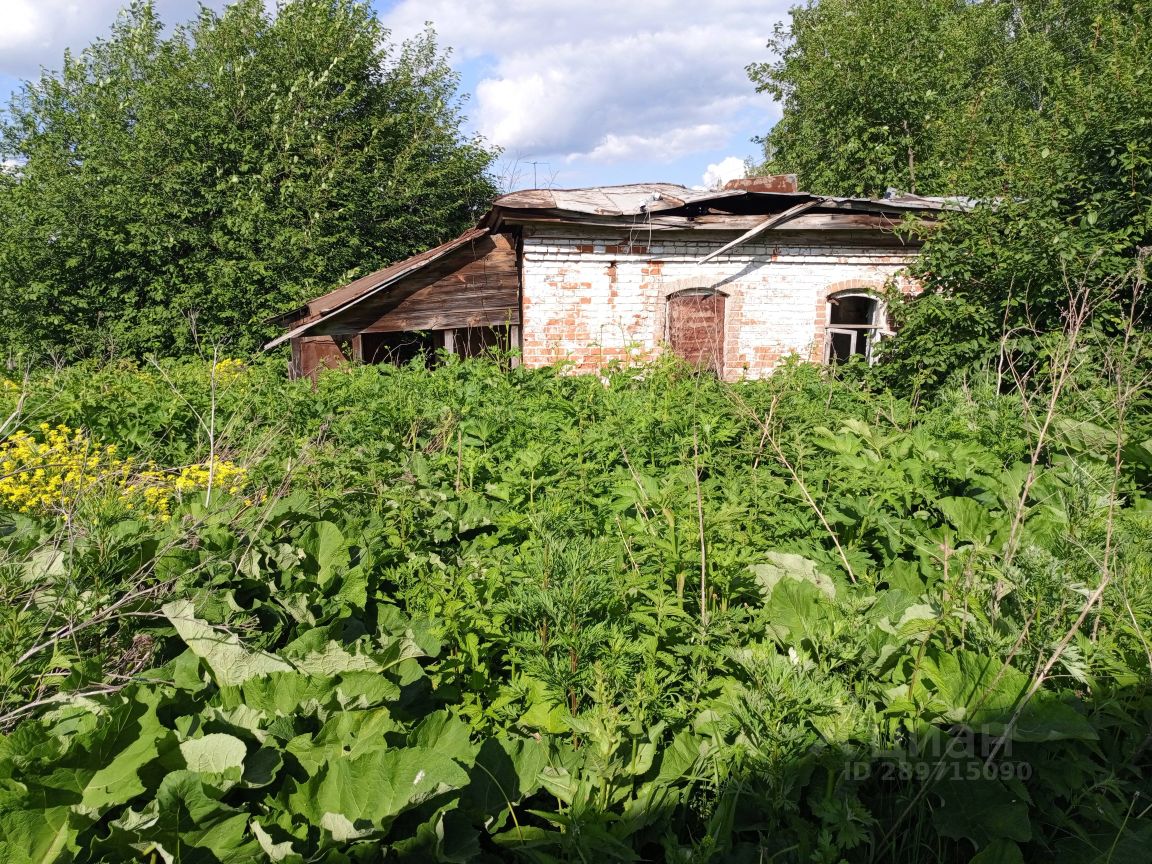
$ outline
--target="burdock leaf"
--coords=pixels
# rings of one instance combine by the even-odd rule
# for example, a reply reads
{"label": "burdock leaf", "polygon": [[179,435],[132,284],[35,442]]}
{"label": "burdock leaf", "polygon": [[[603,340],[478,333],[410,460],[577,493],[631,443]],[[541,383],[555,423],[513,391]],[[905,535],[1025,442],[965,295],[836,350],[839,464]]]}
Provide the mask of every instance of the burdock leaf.
{"label": "burdock leaf", "polygon": [[292,671],[292,666],[281,658],[263,651],[252,652],[245,648],[236,635],[223,633],[206,622],[195,617],[193,601],[180,600],[163,605],[162,610],[191,651],[203,660],[218,683],[223,686],[241,684],[252,678],[276,672]]}

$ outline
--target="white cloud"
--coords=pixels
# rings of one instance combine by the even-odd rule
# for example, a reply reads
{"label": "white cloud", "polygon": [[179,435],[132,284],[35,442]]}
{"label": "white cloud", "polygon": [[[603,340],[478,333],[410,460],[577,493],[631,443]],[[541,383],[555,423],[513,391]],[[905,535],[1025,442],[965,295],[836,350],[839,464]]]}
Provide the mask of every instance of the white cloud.
{"label": "white cloud", "polygon": [[452,47],[457,61],[478,60],[489,65],[476,86],[471,120],[483,136],[519,155],[551,156],[604,163],[642,158],[655,162],[747,143],[747,133],[732,140],[738,116],[762,111],[761,132],[766,131],[775,112],[767,97],[756,93],[744,70],[747,64],[768,59],[767,40],[790,4],[787,0],[712,0],[707,4],[688,4],[678,0],[582,0],[580,4],[559,0],[401,0],[383,19],[397,38],[413,35],[431,20],[442,45]]}
{"label": "white cloud", "polygon": [[[0,75],[27,78],[37,77],[41,67],[57,70],[61,65],[65,49],[81,50],[98,38],[107,35],[120,9],[127,5],[127,0],[0,0]],[[195,0],[156,0],[157,14],[165,24],[183,23],[194,17],[200,4]],[[208,0],[204,5],[218,9],[226,5],[225,0]]]}
{"label": "white cloud", "polygon": [[633,134],[629,135],[606,134],[594,149],[585,154],[569,154],[569,161],[583,157],[591,161],[607,163],[634,160],[643,160],[656,163],[667,163],[689,154],[722,146],[728,135],[728,130],[719,124],[706,123],[694,126],[674,128],[662,134],[652,135]]}
{"label": "white cloud", "polygon": [[[515,158],[575,166],[603,166],[641,160],[657,165],[699,154],[701,164],[727,152],[753,149],[749,136],[767,131],[779,112],[766,95],[756,94],[744,71],[747,64],[769,59],[765,43],[793,0],[713,0],[695,5],[678,0],[499,0],[399,0],[382,16],[397,38],[416,34],[431,20],[442,45],[453,47],[455,62],[475,62],[481,73],[468,112],[476,129]],[[106,34],[126,0],[0,0],[0,76],[35,77],[41,67],[59,69],[65,48],[79,50]],[[198,0],[156,0],[158,14],[167,25],[189,21],[196,13]],[[206,0],[210,8],[221,9],[229,0]]]}
{"label": "white cloud", "polygon": [[744,159],[736,156],[729,156],[719,162],[709,164],[702,177],[704,188],[709,189],[717,189],[723,187],[730,180],[746,177],[747,167]]}

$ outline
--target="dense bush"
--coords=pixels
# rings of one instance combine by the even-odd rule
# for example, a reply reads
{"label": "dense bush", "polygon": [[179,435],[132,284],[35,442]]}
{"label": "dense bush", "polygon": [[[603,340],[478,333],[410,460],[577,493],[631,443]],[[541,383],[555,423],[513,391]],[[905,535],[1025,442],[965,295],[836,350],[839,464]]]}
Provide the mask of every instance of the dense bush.
{"label": "dense bush", "polygon": [[5,386],[10,434],[46,423],[77,429],[124,458],[180,470],[221,460],[244,468],[242,481],[173,493],[167,522],[105,501],[101,486],[53,511],[0,512],[0,847],[4,861],[316,861],[439,860],[917,861],[1136,860],[1152,835],[1147,814],[1152,515],[1145,496],[1152,449],[1146,416],[1116,409],[1107,375],[1071,377],[1054,393],[999,393],[994,381],[966,380],[919,405],[798,364],[763,382],[727,386],[668,365],[579,377],[467,361],[428,369],[354,368],[326,373],[315,383],[285,381],[277,366],[192,363],[71,367]]}
{"label": "dense bush", "polygon": [[200,344],[227,339],[233,351],[250,351],[280,331],[265,320],[354,277],[444,242],[473,224],[497,192],[487,172],[496,153],[463,133],[458,80],[430,31],[403,43],[394,42],[367,0],[236,0],[217,13],[203,6],[191,22],[161,21],[152,0],[136,0],[116,19],[107,37],[61,58],[61,67],[24,83],[0,114],[0,348],[39,359],[192,354]]}

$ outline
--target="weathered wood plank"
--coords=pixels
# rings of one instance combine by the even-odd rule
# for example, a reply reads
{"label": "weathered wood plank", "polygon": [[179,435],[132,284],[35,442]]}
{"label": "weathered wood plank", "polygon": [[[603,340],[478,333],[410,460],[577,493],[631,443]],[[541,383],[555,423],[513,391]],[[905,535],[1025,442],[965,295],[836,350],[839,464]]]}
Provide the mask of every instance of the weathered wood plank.
{"label": "weathered wood plank", "polygon": [[358,332],[379,332],[441,329],[445,327],[490,326],[519,322],[519,275],[515,251],[511,239],[504,235],[482,238],[405,278],[389,289],[335,314],[315,327],[311,332],[319,334],[350,334]]}

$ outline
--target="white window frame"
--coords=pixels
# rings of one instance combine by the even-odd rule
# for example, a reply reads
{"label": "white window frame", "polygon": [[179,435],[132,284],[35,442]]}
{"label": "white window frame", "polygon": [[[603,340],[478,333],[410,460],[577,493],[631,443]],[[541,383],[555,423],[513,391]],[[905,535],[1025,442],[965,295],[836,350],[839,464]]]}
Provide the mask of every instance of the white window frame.
{"label": "white window frame", "polygon": [[887,318],[886,307],[882,298],[868,291],[850,290],[829,295],[826,299],[826,309],[825,320],[830,323],[832,306],[841,299],[856,298],[864,298],[872,303],[871,324],[837,324],[827,323],[825,327],[824,362],[826,366],[832,363],[833,335],[848,335],[851,340],[851,354],[855,356],[860,333],[866,333],[870,335],[863,353],[866,362],[870,365],[874,362],[873,351],[875,344],[886,336],[891,334],[886,325]]}

